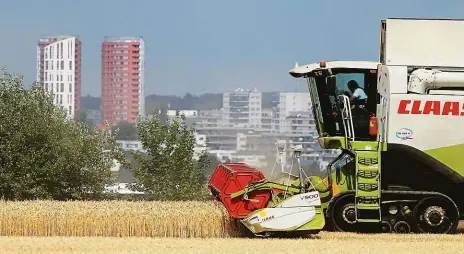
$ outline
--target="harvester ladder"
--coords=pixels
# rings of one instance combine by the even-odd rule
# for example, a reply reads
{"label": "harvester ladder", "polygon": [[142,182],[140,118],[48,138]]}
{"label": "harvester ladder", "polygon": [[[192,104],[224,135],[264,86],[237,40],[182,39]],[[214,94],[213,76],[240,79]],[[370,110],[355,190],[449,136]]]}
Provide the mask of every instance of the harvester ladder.
{"label": "harvester ladder", "polygon": [[376,150],[359,150],[355,151],[356,167],[356,189],[355,200],[356,218],[357,222],[381,222],[381,197],[380,174],[381,170],[380,161],[380,153]]}
{"label": "harvester ladder", "polygon": [[347,96],[343,95],[338,96],[340,97],[343,102],[343,108],[341,112],[342,114],[343,124],[345,136],[345,143],[348,144],[348,141],[355,141],[355,137],[353,121],[351,109],[351,105],[350,100]]}

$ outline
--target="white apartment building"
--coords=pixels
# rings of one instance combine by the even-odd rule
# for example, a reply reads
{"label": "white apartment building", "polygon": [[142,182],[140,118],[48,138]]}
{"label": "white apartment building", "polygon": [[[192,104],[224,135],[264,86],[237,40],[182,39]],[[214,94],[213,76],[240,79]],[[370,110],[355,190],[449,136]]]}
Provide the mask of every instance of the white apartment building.
{"label": "white apartment building", "polygon": [[81,75],[81,42],[76,36],[62,35],[60,36],[54,36],[44,37],[39,40],[37,47],[37,74],[36,81],[49,93],[53,96],[53,102],[66,112],[68,119],[73,119],[80,107]]}
{"label": "white apartment building", "polygon": [[225,124],[231,127],[244,128],[261,128],[261,117],[262,95],[260,92],[247,90],[243,89],[238,89],[231,93],[223,93],[223,119]]}
{"label": "white apartment building", "polygon": [[311,104],[310,97],[309,93],[295,92],[284,92],[280,93],[278,103],[276,107],[274,112],[275,116],[274,120],[275,126],[275,130],[279,133],[286,133],[291,132],[292,125],[291,122],[296,118],[302,118],[306,120],[310,120],[312,125],[314,121],[311,112]]}

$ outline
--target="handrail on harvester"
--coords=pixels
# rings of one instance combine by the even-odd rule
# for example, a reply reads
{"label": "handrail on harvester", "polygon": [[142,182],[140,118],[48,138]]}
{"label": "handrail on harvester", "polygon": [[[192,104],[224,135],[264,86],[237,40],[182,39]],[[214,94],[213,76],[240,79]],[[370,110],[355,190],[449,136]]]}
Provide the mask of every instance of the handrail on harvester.
{"label": "handrail on harvester", "polygon": [[345,141],[347,145],[348,143],[348,139],[355,141],[355,137],[353,121],[351,109],[351,105],[350,100],[346,95],[339,95],[340,98],[342,98],[343,104],[342,116],[343,120],[343,124],[345,136]]}

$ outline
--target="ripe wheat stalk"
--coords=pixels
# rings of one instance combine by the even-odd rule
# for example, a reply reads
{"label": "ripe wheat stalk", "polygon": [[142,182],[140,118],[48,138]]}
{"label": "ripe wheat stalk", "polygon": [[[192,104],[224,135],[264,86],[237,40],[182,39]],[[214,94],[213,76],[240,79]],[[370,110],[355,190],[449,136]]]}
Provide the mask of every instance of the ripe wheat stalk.
{"label": "ripe wheat stalk", "polygon": [[223,206],[214,202],[157,202],[139,201],[135,202],[125,201],[102,201],[90,202],[72,201],[68,202],[50,201],[39,201],[7,202],[0,202],[0,236],[107,236],[126,237],[130,236],[143,237],[175,237],[188,238],[192,237],[199,238],[207,237],[222,238],[242,235],[244,229],[239,227],[237,223],[231,220]]}
{"label": "ripe wheat stalk", "polygon": [[[248,231],[239,222],[231,220],[222,204],[213,202],[179,202],[141,201],[132,202],[128,201],[103,201],[87,202],[75,201],[71,202],[49,201],[33,201],[15,202],[1,201],[0,206],[0,236],[65,236],[82,237],[86,236],[115,237],[150,237],[155,238],[164,237],[185,238],[234,238],[249,235]],[[357,237],[364,238],[366,235],[348,235],[352,238]],[[330,234],[343,238],[345,234]],[[461,234],[464,226],[460,227]]]}

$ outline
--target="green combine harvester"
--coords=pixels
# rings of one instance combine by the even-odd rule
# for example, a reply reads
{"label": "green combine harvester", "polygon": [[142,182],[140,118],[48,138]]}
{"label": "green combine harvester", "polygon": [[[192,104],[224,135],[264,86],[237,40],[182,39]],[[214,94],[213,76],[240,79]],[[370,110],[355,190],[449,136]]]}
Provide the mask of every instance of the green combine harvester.
{"label": "green combine harvester", "polygon": [[[327,167],[327,178],[298,176],[293,184],[280,184],[277,180],[268,180],[263,177],[250,178],[229,192],[221,187],[211,192],[225,205],[232,217],[238,219],[254,233],[273,232],[292,234],[318,232],[323,229],[348,232],[427,233],[447,234],[455,232],[464,211],[464,159],[459,156],[464,155],[464,81],[464,20],[410,19],[388,19],[381,22],[380,62],[354,61],[327,61],[296,67],[289,72],[292,77],[307,79],[315,119],[319,136],[319,144],[324,149],[339,149],[342,153]],[[270,201],[287,188],[295,188],[291,195],[281,199],[280,204],[305,193],[318,194],[319,201],[305,204],[316,212],[316,216],[290,213],[281,210],[279,222],[299,220],[307,222],[286,228],[270,223],[278,217],[259,218],[259,223],[268,225],[253,229],[247,224],[252,217],[267,209],[277,209],[279,205]],[[234,215],[227,202],[241,205],[247,208],[241,216]],[[249,196],[262,195],[262,199],[250,205]],[[268,187],[261,189],[253,187],[262,183]],[[298,209],[302,204],[291,204],[292,209]],[[210,190],[214,189],[214,183],[210,182]],[[303,220],[302,216],[313,221]]]}

